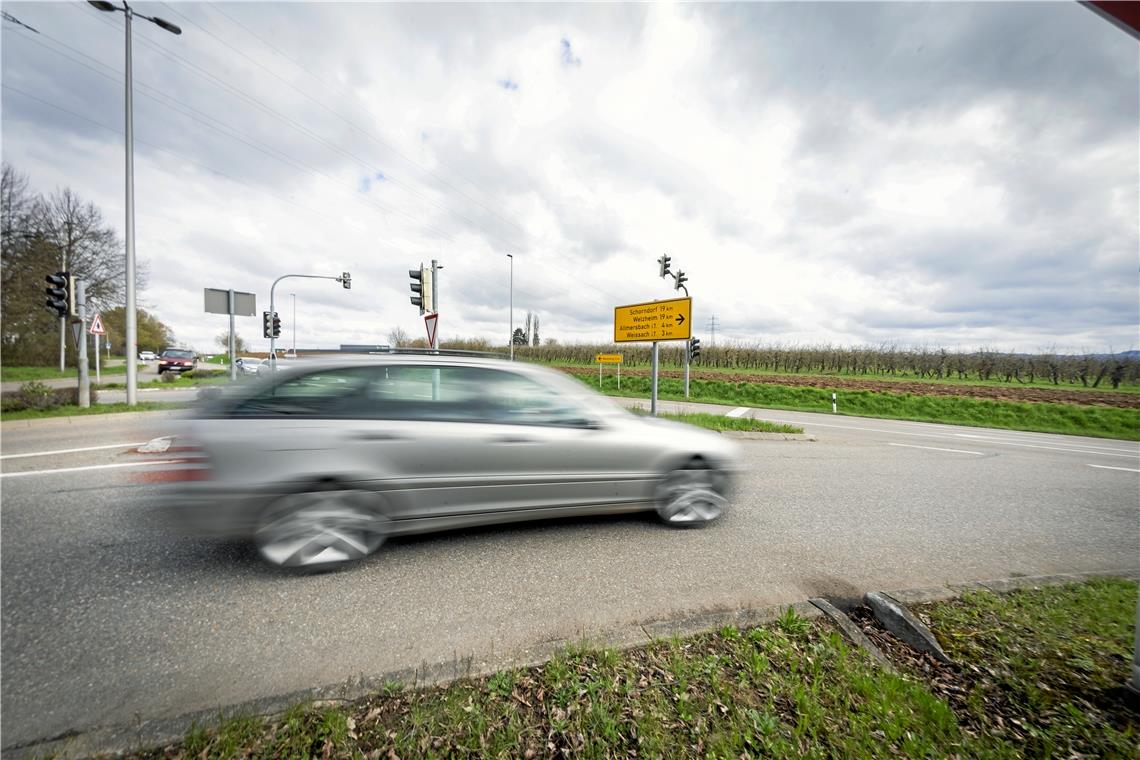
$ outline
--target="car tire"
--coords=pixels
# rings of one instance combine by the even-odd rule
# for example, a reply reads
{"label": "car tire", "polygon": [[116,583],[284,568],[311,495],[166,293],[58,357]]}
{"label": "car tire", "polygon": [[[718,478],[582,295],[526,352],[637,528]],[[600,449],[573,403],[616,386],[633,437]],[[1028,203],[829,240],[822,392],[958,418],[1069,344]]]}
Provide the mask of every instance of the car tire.
{"label": "car tire", "polygon": [[321,571],[335,569],[373,554],[383,543],[388,533],[389,520],[383,513],[381,496],[375,492],[344,488],[337,484],[329,484],[277,498],[262,511],[254,535],[254,541],[262,558],[274,566],[303,571]]}
{"label": "car tire", "polygon": [[656,486],[654,496],[658,517],[665,523],[673,527],[694,527],[709,524],[724,515],[727,505],[725,482],[726,474],[707,465],[702,459],[696,458],[681,467],[666,474]]}

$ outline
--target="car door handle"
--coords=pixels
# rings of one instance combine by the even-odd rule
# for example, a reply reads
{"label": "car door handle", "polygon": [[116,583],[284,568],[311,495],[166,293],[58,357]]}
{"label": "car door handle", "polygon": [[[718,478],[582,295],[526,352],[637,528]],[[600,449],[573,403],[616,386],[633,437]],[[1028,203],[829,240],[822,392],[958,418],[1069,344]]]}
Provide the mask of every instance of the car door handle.
{"label": "car door handle", "polygon": [[392,433],[380,432],[363,432],[351,434],[352,439],[366,441],[391,441],[404,440],[406,436],[397,435]]}
{"label": "car door handle", "polygon": [[523,444],[536,443],[535,439],[519,436],[500,436],[491,439],[490,442],[496,444]]}

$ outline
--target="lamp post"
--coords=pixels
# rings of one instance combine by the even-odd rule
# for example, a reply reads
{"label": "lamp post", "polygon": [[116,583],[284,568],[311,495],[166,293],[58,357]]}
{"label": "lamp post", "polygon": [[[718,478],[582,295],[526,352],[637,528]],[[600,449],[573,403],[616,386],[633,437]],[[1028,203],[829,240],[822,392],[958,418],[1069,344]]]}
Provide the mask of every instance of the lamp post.
{"label": "lamp post", "polygon": [[293,316],[292,320],[293,332],[292,349],[293,357],[296,358],[296,297],[295,293],[289,293],[293,300]]}
{"label": "lamp post", "polygon": [[510,319],[509,350],[510,358],[513,362],[514,345],[513,324],[513,254],[506,254],[510,261]]}
{"label": "lamp post", "polygon": [[89,0],[90,5],[101,11],[124,13],[125,19],[125,242],[126,293],[125,341],[127,396],[127,405],[137,405],[137,352],[136,271],[134,227],[133,146],[132,57],[131,38],[132,18],[136,16],[151,22],[169,32],[179,35],[183,32],[180,27],[163,19],[144,15],[136,12],[123,0],[121,7],[103,0]]}

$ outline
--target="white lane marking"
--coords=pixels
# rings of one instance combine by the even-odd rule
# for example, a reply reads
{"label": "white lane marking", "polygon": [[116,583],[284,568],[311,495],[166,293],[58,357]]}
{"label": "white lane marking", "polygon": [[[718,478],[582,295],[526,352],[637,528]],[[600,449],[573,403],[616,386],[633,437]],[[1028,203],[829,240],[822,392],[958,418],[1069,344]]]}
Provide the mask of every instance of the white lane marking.
{"label": "white lane marking", "polygon": [[0,473],[0,478],[56,474],[117,468],[148,466],[159,465],[178,464],[182,460],[161,460],[155,461],[120,463],[57,469],[24,471],[22,472]]}
{"label": "white lane marking", "polygon": [[88,451],[137,447],[143,445],[143,443],[124,443],[120,444],[93,446],[67,449],[17,454],[12,454],[0,456],[0,460],[41,456],[75,453]]}
{"label": "white lane marking", "polygon": [[[1133,452],[1128,449],[1099,445],[1045,440],[1040,443],[1044,444],[1078,448],[1092,452],[1114,452],[1128,454],[1134,456],[1140,456],[1140,452]],[[956,437],[1003,443],[1008,443],[1016,445],[1027,445],[1022,440],[984,435],[963,433],[956,433]]]}
{"label": "white lane marking", "polygon": [[896,443],[889,443],[888,445],[894,446],[938,451],[955,453],[959,453],[983,456],[986,455],[981,452],[944,448],[931,447]]}
{"label": "white lane marking", "polygon": [[726,417],[730,417],[737,418],[742,416],[748,412],[750,408],[744,407],[738,407],[733,409],[725,414]]}
{"label": "white lane marking", "polygon": [[1078,453],[1089,455],[1120,457],[1134,459],[1140,456],[1140,454],[1134,453],[1115,453],[1048,445],[1041,445],[1015,442],[996,439],[991,440],[987,439],[982,439],[987,442],[999,445],[1015,446],[1027,448],[1041,449],[1051,451]]}
{"label": "white lane marking", "polygon": [[1095,468],[1104,469],[1123,471],[1129,472],[1140,473],[1140,469],[1125,468],[1091,464],[1087,464],[1087,466]]}

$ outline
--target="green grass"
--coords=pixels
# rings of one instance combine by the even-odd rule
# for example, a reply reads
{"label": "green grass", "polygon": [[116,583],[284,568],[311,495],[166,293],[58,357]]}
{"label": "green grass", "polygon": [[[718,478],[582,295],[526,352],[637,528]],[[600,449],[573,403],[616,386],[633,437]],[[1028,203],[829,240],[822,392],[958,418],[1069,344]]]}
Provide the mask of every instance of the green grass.
{"label": "green grass", "polygon": [[[802,428],[790,425],[774,423],[762,420],[749,418],[733,418],[715,414],[701,413],[658,413],[658,417],[670,419],[704,428],[721,431],[737,431],[779,433],[788,434],[800,434],[804,432]],[[634,413],[647,415],[648,411],[641,409],[633,409]]]}
{"label": "green grass", "polygon": [[44,410],[24,410],[0,413],[0,420],[5,422],[21,420],[71,416],[84,416],[128,412],[137,412],[158,411],[187,408],[191,404],[168,402],[140,402],[133,407],[125,403],[107,404],[94,404],[90,407],[84,409],[74,405],[66,405]]}
{"label": "green grass", "polygon": [[[1112,392],[1140,394],[1140,383],[1124,384],[1114,390],[1107,378],[1102,379],[1100,386],[1095,388],[1077,383],[1063,382],[1055,385],[1051,381],[1035,378],[1033,382],[1006,382],[1000,379],[981,380],[976,378],[960,379],[952,375],[941,378],[923,377],[902,372],[896,374],[805,371],[797,373],[784,370],[778,371],[756,368],[732,367],[716,367],[700,364],[693,364],[690,372],[783,377],[810,377],[825,380],[832,378],[847,380],[863,380],[888,383],[921,383],[935,385],[972,386],[1018,388],[1053,389],[1078,392]],[[597,365],[589,363],[547,362],[527,359],[536,363],[560,368],[564,367],[591,371],[595,386],[597,382]],[[683,372],[685,366],[662,362],[660,366],[661,370]],[[633,362],[622,366],[634,369],[649,369],[651,364]],[[604,373],[615,374],[612,370],[608,369]],[[583,374],[583,379],[589,379]]]}
{"label": "green grass", "polygon": [[[182,744],[135,755],[149,757],[551,757],[808,758],[1093,756],[1136,757],[1140,713],[1103,695],[1127,677],[1137,585],[1127,581],[1105,580],[1083,585],[1023,592],[1006,597],[978,594],[925,608],[935,630],[962,664],[942,682],[904,667],[898,674],[884,672],[826,622],[805,620],[790,609],[770,626],[741,630],[728,626],[715,633],[662,640],[626,652],[583,645],[567,647],[542,666],[509,670],[436,688],[405,690],[393,686],[360,701],[336,706],[297,706],[275,719],[241,717],[221,721],[217,728],[194,726]],[[944,700],[948,681],[967,684],[962,696]],[[975,671],[994,675],[976,682],[968,677]]]}
{"label": "green grass", "polygon": [[[1079,435],[1140,441],[1140,410],[1066,404],[1009,402],[948,396],[928,396],[842,390],[837,392],[839,413],[847,415],[946,423],[950,424]],[[692,380],[689,401],[730,405],[831,413],[831,391],[820,388],[783,386],[757,383],[699,380]],[[615,396],[646,398],[650,392],[650,379],[646,377],[623,377],[620,392],[613,377],[603,384],[603,392]],[[682,381],[669,378],[659,378],[659,399],[685,401]]]}
{"label": "green grass", "polygon": [[[9,382],[54,379],[76,379],[78,372],[77,368],[73,366],[68,367],[64,372],[60,372],[57,367],[15,366],[0,367],[0,381]],[[101,366],[100,370],[101,374],[126,374],[126,368],[125,364],[109,367]],[[92,378],[94,378],[94,367],[92,366],[89,371]]]}

